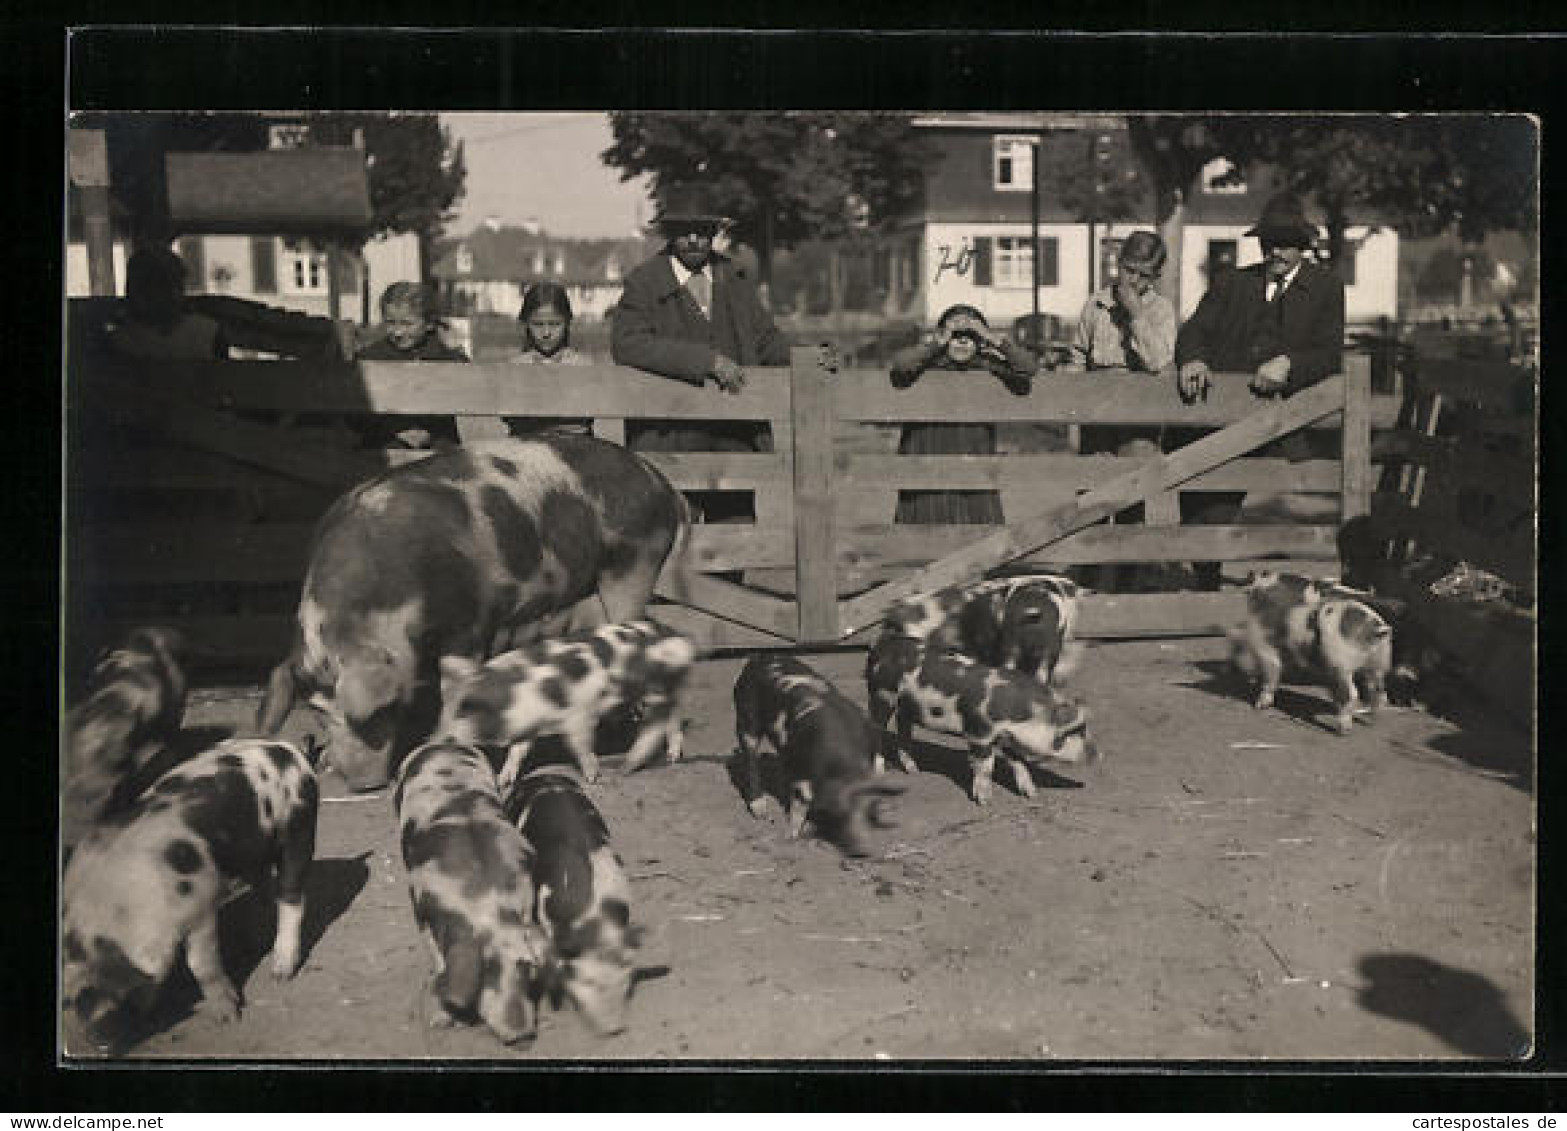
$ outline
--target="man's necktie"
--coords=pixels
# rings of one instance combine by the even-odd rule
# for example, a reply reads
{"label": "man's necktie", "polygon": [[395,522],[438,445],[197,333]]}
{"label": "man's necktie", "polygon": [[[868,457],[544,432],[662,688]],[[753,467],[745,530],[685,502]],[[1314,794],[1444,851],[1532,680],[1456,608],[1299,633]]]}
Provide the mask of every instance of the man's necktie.
{"label": "man's necktie", "polygon": [[690,275],[686,282],[686,287],[701,309],[704,315],[710,317],[711,311],[711,281],[705,273],[698,272]]}

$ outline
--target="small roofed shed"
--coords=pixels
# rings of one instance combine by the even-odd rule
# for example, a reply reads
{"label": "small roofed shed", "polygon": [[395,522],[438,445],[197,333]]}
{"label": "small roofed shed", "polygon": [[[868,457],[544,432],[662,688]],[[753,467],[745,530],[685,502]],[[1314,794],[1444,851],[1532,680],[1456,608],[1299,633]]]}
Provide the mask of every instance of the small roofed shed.
{"label": "small roofed shed", "polygon": [[165,167],[169,221],[175,231],[188,234],[231,233],[310,237],[325,243],[332,262],[328,271],[330,313],[339,318],[340,296],[337,289],[339,244],[346,241],[359,242],[368,233],[373,216],[365,151],[350,147],[306,147],[255,152],[190,152],[166,154]]}

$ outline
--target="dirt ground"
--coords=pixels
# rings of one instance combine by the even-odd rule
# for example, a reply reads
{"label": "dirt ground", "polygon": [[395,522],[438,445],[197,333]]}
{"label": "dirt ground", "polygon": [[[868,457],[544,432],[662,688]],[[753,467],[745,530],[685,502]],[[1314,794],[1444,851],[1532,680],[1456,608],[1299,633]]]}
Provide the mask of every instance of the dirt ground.
{"label": "dirt ground", "polygon": [[[130,1055],[157,1058],[686,1058],[1313,1059],[1509,1057],[1527,1054],[1533,1034],[1535,814],[1529,739],[1485,719],[1464,729],[1421,712],[1394,712],[1342,739],[1325,728],[1326,692],[1285,690],[1278,710],[1259,714],[1239,697],[1219,664],[1219,640],[1092,645],[1076,679],[1105,759],[1092,773],[1041,782],[1037,801],[1023,800],[999,766],[994,802],[983,810],[968,800],[966,761],[959,745],[928,735],[876,858],[847,862],[823,842],[785,840],[783,823],[752,820],[726,772],[734,740],[730,691],[741,660],[702,662],[689,701],[688,759],[621,777],[613,759],[596,793],[631,878],[635,918],[652,928],[626,1034],[596,1039],[571,1012],[544,1013],[533,1045],[509,1050],[484,1029],[431,1030],[421,1012],[430,959],[412,919],[387,791],[351,797],[328,775],[306,920],[307,961],[294,981],[275,983],[262,957],[270,945],[271,912],[250,895],[225,908],[224,951],[247,1001],[241,1021],[221,1027],[194,1011],[189,979],[171,986],[166,1014]],[[255,688],[206,688],[195,694],[186,727],[203,740],[249,725]],[[862,651],[807,658],[863,703]],[[304,710],[289,721],[295,737],[314,724]]]}

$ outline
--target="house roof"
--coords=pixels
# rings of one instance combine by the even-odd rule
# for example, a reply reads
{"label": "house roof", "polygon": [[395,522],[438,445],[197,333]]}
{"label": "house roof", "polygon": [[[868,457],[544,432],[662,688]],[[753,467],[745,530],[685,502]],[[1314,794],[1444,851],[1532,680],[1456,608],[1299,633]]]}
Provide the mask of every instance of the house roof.
{"label": "house roof", "polygon": [[[559,237],[515,227],[480,228],[464,237],[439,243],[431,276],[444,281],[506,281],[525,282],[547,279],[569,285],[616,283],[638,263],[654,253],[658,243],[641,237],[593,239]],[[535,256],[543,254],[543,271],[535,270]],[[619,272],[612,278],[607,268],[613,259]],[[472,262],[464,265],[460,252],[467,250]],[[560,271],[556,270],[557,256],[563,261]]]}
{"label": "house roof", "polygon": [[187,233],[262,232],[290,235],[358,233],[368,228],[372,217],[365,152],[349,147],[317,147],[244,153],[170,153],[165,157],[169,215],[174,228]]}

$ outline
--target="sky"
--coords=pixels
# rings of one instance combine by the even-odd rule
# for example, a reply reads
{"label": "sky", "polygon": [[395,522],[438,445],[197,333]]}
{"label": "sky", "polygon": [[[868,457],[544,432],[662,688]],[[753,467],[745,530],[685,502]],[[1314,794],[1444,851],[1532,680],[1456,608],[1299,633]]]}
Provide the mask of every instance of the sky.
{"label": "sky", "polygon": [[467,170],[466,193],[447,232],[464,236],[490,216],[509,226],[536,218],[549,234],[574,237],[622,237],[635,235],[651,212],[641,181],[621,183],[618,171],[603,165],[598,155],[613,142],[606,114],[602,112],[514,113],[441,113],[440,118],[455,140],[463,141]]}

